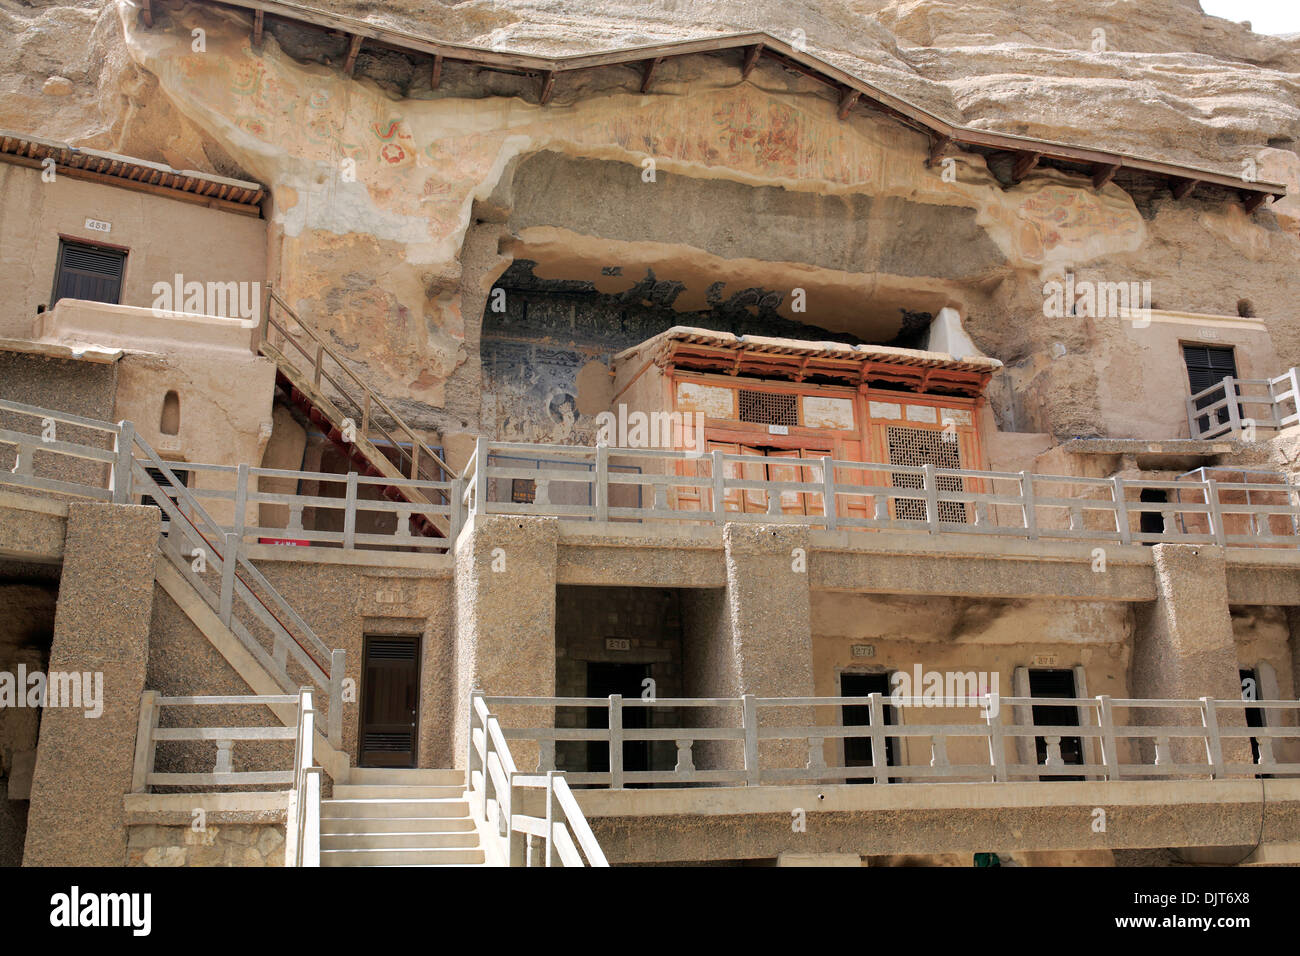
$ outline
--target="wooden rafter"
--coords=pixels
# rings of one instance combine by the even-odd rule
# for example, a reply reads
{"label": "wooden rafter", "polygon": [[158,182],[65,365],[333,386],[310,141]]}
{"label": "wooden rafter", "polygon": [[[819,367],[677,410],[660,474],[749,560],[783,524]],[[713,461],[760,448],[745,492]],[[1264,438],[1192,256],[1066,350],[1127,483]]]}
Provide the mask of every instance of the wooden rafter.
{"label": "wooden rafter", "polygon": [[947,136],[938,135],[931,137],[931,142],[926,163],[927,167],[932,167],[939,161],[952,142],[952,138]]}
{"label": "wooden rafter", "polygon": [[255,10],[252,32],[252,39],[251,41],[253,49],[260,50],[263,42],[264,20],[264,11],[260,10]]}
{"label": "wooden rafter", "polygon": [[343,70],[348,76],[352,76],[354,71],[358,55],[364,38],[361,35],[357,34],[351,36],[348,50]]}
{"label": "wooden rafter", "polygon": [[837,112],[837,119],[844,121],[861,95],[860,91],[849,89],[845,89],[842,93],[839,102]]}
{"label": "wooden rafter", "polygon": [[554,90],[556,73],[553,71],[545,71],[542,76],[542,84],[539,99],[539,104],[544,106],[549,102],[553,95]]}
{"label": "wooden rafter", "polygon": [[431,90],[438,90],[441,80],[443,65],[443,57],[436,54],[433,60],[430,83]]}
{"label": "wooden rafter", "polygon": [[1112,180],[1120,168],[1119,164],[1098,164],[1093,167],[1092,183],[1094,190],[1100,190]]}
{"label": "wooden rafter", "polygon": [[756,67],[763,49],[763,43],[751,45],[746,50],[742,67],[742,79],[747,79]]}
{"label": "wooden rafter", "polygon": [[1243,194],[1242,199],[1243,207],[1248,215],[1252,214],[1269,198],[1268,194],[1256,192],[1255,193]]}
{"label": "wooden rafter", "polygon": [[642,80],[639,91],[643,94],[647,92],[652,82],[655,73],[663,58],[661,57],[655,57],[644,62]]}
{"label": "wooden rafter", "polygon": [[1171,187],[1171,191],[1175,199],[1182,201],[1199,185],[1199,180],[1193,179],[1184,179],[1174,183]]}
{"label": "wooden rafter", "polygon": [[142,0],[141,9],[141,16],[146,28],[152,28],[154,21],[151,0]]}
{"label": "wooden rafter", "polygon": [[1039,164],[1043,153],[1028,151],[1017,153],[1012,174],[1012,182],[1019,183]]}

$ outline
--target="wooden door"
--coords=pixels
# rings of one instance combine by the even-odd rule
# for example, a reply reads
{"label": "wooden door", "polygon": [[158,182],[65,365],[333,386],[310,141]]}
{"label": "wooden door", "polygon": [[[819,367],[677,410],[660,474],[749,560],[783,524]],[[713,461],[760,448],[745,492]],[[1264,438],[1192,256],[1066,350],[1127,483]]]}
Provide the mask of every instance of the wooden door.
{"label": "wooden door", "polygon": [[359,765],[375,767],[415,767],[417,752],[419,638],[415,636],[372,636],[365,639]]}

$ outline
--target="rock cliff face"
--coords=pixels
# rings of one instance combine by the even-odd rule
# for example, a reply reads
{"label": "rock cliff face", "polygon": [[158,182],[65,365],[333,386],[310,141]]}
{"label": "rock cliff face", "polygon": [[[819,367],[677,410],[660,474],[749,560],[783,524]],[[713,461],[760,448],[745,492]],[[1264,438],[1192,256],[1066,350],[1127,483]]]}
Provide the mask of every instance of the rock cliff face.
{"label": "rock cliff face", "polygon": [[[0,126],[267,184],[273,190],[271,274],[309,317],[332,332],[374,382],[430,428],[448,434],[497,430],[502,418],[482,395],[512,389],[481,337],[488,292],[512,262],[530,263],[531,281],[574,282],[600,296],[637,296],[667,282],[676,292],[658,300],[666,318],[751,296],[779,320],[883,342],[907,333],[911,319],[954,305],[978,347],[1009,365],[997,410],[1004,427],[1072,435],[1104,431],[1096,396],[1104,386],[1087,354],[1107,331],[1096,322],[1043,317],[1042,281],[1072,268],[1081,280],[1150,281],[1159,308],[1236,315],[1242,302],[1269,326],[1284,363],[1300,363],[1300,327],[1290,289],[1300,242],[1300,195],[1248,215],[1237,205],[1112,184],[1096,192],[1080,177],[1045,169],[1004,190],[979,155],[959,154],[948,178],[926,165],[926,138],[886,118],[858,112],[842,123],[823,85],[767,62],[746,80],[721,56],[665,61],[650,93],[641,96],[629,67],[565,77],[548,106],[539,105],[532,78],[448,66],[435,93],[427,59],[363,47],[352,78],[340,71],[347,38],[271,21],[262,50],[251,48],[248,16],[204,3],[155,2],[152,30],[130,2],[0,3]],[[806,43],[809,52],[953,122],[1237,173],[1247,168],[1300,194],[1300,40],[1257,36],[1241,25],[1203,16],[1195,0],[1001,0],[966,4],[925,0],[557,0],[365,3],[313,0],[308,6],[438,39],[506,51],[576,53],[755,29]],[[546,417],[591,363],[608,359],[598,343],[555,342],[552,329],[546,344],[564,351],[540,386],[536,422],[512,425],[510,437],[551,436]],[[808,290],[808,314],[792,312],[793,288]],[[646,158],[658,166],[654,184],[639,177]]]}

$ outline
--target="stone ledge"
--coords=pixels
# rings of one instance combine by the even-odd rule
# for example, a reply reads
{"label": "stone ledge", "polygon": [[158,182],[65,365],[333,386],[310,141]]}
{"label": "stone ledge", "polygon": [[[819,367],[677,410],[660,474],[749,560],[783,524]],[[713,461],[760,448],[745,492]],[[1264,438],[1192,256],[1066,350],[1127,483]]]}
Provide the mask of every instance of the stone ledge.
{"label": "stone ledge", "polygon": [[194,810],[202,808],[207,823],[242,824],[269,824],[286,823],[289,791],[266,791],[230,793],[126,794],[124,798],[125,822],[127,826],[188,826],[192,823]]}

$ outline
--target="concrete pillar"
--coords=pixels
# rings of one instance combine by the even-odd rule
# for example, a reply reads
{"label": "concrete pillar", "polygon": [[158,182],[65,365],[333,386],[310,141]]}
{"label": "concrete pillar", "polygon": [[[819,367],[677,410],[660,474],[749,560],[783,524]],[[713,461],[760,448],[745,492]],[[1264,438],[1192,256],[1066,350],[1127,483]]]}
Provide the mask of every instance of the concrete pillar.
{"label": "concrete pillar", "polygon": [[24,866],[124,866],[127,860],[122,798],[131,788],[139,705],[145,682],[160,512],[146,506],[72,503],[69,507],[64,558],[48,667],[50,675],[76,672],[102,688],[102,714],[89,718],[83,706],[46,706],[43,711],[31,795]]}
{"label": "concrete pillar", "polygon": [[[1159,544],[1152,547],[1157,596],[1153,604],[1139,607],[1130,675],[1131,692],[1135,698],[1195,699],[1205,697],[1227,700],[1241,699],[1237,653],[1228,602],[1224,554],[1221,548],[1203,545]],[[1200,725],[1200,719],[1190,714],[1176,721],[1169,709],[1150,710],[1140,716],[1143,722]],[[1243,739],[1223,741],[1224,758],[1229,762],[1250,762],[1249,741]],[[1174,743],[1172,748],[1175,759],[1205,760],[1204,748],[1197,742]],[[1244,726],[1244,711],[1236,709],[1219,711],[1219,721],[1222,726]],[[1143,742],[1142,760],[1152,760],[1149,743]]]}
{"label": "concrete pillar", "polygon": [[[809,697],[814,695],[807,527],[792,525],[750,525],[728,523],[723,532],[726,567],[726,613],[731,626],[732,649],[738,693],[766,697]],[[807,763],[809,748],[805,741],[771,741],[759,747],[762,766],[803,767]],[[775,726],[812,723],[812,709],[781,708],[760,714],[760,725]]]}
{"label": "concrete pillar", "polygon": [[[555,638],[558,523],[556,519],[479,514],[473,517],[459,536],[455,552],[457,712],[454,723],[456,767],[464,767],[468,751],[468,711],[470,691],[477,688],[490,695],[551,696],[555,694]],[[551,713],[537,708],[498,709],[503,726],[550,726]],[[531,771],[537,766],[537,746],[514,741],[510,747],[520,771]]]}

